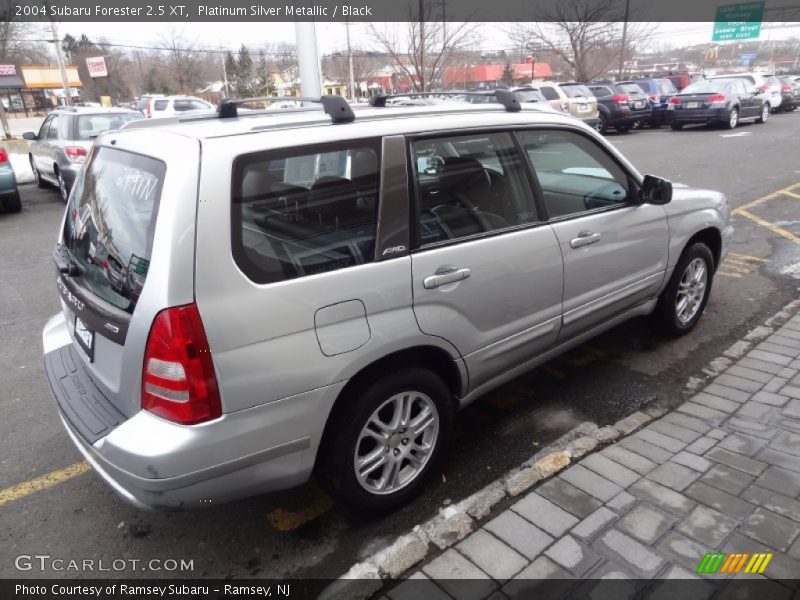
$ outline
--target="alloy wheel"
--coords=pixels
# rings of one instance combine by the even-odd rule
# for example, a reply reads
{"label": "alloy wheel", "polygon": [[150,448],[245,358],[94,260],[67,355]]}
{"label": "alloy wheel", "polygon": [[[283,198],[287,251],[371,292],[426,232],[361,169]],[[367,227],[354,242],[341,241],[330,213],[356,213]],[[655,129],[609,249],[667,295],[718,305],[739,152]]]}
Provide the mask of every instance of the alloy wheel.
{"label": "alloy wheel", "polygon": [[439,435],[440,418],[435,403],[428,395],[417,391],[406,391],[390,397],[374,411],[361,431],[355,449],[353,465],[356,477],[361,487],[372,494],[383,495],[393,493],[407,486],[421,474],[432,455]]}
{"label": "alloy wheel", "polygon": [[65,203],[68,201],[68,192],[64,181],[62,176],[59,171],[58,178],[58,187],[61,198]]}
{"label": "alloy wheel", "polygon": [[769,117],[770,113],[770,110],[769,105],[765,104],[762,108],[762,122],[766,122]]}
{"label": "alloy wheel", "polygon": [[738,122],[738,112],[735,108],[731,112],[729,119],[729,126],[732,130],[733,129],[737,126]]}
{"label": "alloy wheel", "polygon": [[708,269],[705,260],[701,258],[696,258],[687,265],[682,276],[677,292],[675,306],[677,319],[683,325],[689,323],[697,314],[702,305],[708,280]]}

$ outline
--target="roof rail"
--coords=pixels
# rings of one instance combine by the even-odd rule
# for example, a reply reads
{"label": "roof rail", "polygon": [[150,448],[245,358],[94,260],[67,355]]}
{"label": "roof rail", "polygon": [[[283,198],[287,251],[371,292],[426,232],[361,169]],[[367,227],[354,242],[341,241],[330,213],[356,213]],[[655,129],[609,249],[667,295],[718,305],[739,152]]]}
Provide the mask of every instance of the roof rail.
{"label": "roof rail", "polygon": [[388,99],[403,97],[425,97],[458,96],[464,96],[487,97],[494,96],[500,104],[504,106],[507,112],[517,112],[521,110],[521,106],[515,93],[505,89],[495,89],[493,93],[469,91],[415,92],[410,93],[379,95],[373,96],[370,102],[373,107],[385,107]]}
{"label": "roof rail", "polygon": [[342,96],[329,94],[320,97],[284,96],[278,97],[274,96],[239,99],[223,98],[218,105],[218,118],[234,118],[238,116],[238,106],[252,102],[308,102],[321,104],[325,113],[329,115],[333,124],[349,123],[355,120],[355,115],[347,101]]}

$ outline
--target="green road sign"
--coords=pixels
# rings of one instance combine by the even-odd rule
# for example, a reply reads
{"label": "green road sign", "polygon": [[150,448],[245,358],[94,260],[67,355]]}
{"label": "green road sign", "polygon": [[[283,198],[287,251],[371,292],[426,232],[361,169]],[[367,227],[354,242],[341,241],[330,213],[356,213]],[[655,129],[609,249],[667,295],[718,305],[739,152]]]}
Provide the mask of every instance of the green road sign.
{"label": "green road sign", "polygon": [[716,12],[712,41],[726,41],[759,38],[764,9],[764,1],[753,2],[718,6]]}

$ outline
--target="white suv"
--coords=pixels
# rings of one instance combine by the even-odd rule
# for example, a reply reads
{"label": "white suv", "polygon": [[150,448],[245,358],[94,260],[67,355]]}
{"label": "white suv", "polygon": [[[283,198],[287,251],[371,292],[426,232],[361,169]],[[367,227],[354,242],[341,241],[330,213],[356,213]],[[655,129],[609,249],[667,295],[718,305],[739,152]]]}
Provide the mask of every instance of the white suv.
{"label": "white suv", "polygon": [[212,104],[199,98],[190,96],[168,96],[161,98],[153,98],[150,102],[151,111],[148,117],[154,117],[173,116],[177,114],[201,110],[209,110],[215,108]]}

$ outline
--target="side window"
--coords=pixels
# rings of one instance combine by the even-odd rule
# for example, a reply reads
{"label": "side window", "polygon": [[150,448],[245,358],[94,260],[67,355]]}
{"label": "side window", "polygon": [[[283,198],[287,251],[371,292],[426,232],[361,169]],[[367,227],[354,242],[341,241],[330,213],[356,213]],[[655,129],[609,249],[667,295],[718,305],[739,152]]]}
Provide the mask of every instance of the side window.
{"label": "side window", "polygon": [[60,120],[60,130],[59,135],[61,139],[72,139],[71,127],[74,121],[72,117],[62,116]]}
{"label": "side window", "polygon": [[60,117],[54,116],[51,121],[45,137],[49,140],[53,140],[58,139],[58,128],[60,121]]}
{"label": "side window", "polygon": [[479,133],[475,134],[416,140],[412,144],[415,170],[417,201],[417,213],[421,245],[445,241],[535,222],[539,220],[523,163],[510,133]]}
{"label": "side window", "polygon": [[45,119],[40,129],[37,137],[40,139],[44,139],[46,138],[50,128],[50,126],[55,117],[54,116],[50,116]]}
{"label": "side window", "polygon": [[232,235],[234,260],[248,277],[258,283],[269,283],[326,272],[374,261],[379,168],[380,141],[358,141],[328,147],[324,151],[317,148],[294,148],[239,157],[234,163],[232,199]]}
{"label": "side window", "polygon": [[742,85],[745,92],[746,93],[751,94],[755,94],[756,89],[753,83],[752,83],[748,80],[742,80]]}
{"label": "side window", "polygon": [[732,91],[737,94],[743,94],[745,91],[743,83],[740,81],[735,81],[732,85]]}
{"label": "side window", "polygon": [[539,89],[547,100],[559,100],[560,98],[559,94],[551,87],[543,86]]}
{"label": "side window", "polygon": [[609,88],[603,87],[591,87],[590,89],[595,96],[599,98],[603,98],[611,95]]}
{"label": "side window", "polygon": [[153,103],[153,110],[157,111],[161,111],[166,110],[169,103],[169,100],[155,100]]}
{"label": "side window", "polygon": [[525,131],[518,134],[519,138],[529,157],[538,179],[549,218],[556,218],[605,207],[626,204],[629,196],[629,182],[625,173],[601,147],[589,139],[579,134],[563,131]]}

